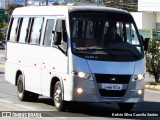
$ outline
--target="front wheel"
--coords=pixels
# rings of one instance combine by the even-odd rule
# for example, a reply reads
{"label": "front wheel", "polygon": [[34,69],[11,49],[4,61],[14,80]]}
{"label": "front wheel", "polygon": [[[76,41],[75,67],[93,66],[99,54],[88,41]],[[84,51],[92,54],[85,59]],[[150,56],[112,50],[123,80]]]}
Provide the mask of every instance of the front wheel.
{"label": "front wheel", "polygon": [[125,111],[131,111],[134,106],[134,103],[118,103],[118,105],[120,109],[120,110]]}
{"label": "front wheel", "polygon": [[63,100],[62,93],[62,87],[60,81],[57,81],[54,88],[53,94],[53,98],[54,104],[57,110],[60,111],[64,111],[65,110],[67,105],[66,106],[66,101]]}

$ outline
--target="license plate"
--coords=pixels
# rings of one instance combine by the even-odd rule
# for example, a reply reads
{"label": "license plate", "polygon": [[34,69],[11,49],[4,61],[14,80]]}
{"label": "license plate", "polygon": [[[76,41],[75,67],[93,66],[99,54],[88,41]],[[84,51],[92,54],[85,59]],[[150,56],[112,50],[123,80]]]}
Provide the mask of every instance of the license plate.
{"label": "license plate", "polygon": [[122,90],[122,84],[105,84],[105,89],[108,90]]}

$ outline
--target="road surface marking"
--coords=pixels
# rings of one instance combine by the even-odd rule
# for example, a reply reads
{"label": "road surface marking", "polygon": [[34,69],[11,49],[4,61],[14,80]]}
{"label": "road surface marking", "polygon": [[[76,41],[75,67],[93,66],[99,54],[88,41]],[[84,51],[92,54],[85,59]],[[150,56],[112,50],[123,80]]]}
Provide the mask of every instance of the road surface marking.
{"label": "road surface marking", "polygon": [[12,102],[6,100],[0,99],[0,102],[8,103],[11,104],[21,107],[33,110],[34,109],[36,109],[31,107],[30,107],[19,104],[15,104]]}
{"label": "road surface marking", "polygon": [[14,105],[25,108],[33,110],[34,109],[36,109],[31,107],[30,107],[19,104],[14,104]]}
{"label": "road surface marking", "polygon": [[55,117],[53,118],[58,118],[63,119],[70,118],[68,117]]}
{"label": "road surface marking", "polygon": [[0,99],[1,102],[10,103],[8,104],[12,104],[14,103],[6,100]]}

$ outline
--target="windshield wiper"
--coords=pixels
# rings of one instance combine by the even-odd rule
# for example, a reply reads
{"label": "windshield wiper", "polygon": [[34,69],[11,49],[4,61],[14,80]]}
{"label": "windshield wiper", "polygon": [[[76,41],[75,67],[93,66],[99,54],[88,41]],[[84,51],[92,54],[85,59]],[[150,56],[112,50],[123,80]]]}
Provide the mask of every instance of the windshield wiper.
{"label": "windshield wiper", "polygon": [[125,50],[131,53],[135,58],[139,58],[139,55],[138,55],[130,50]]}
{"label": "windshield wiper", "polygon": [[139,58],[139,55],[138,55],[132,51],[128,49],[106,49],[108,50],[112,50],[115,51],[113,50],[118,51],[126,51],[132,54],[135,58]]}
{"label": "windshield wiper", "polygon": [[83,48],[77,49],[77,48],[74,50],[79,51],[104,51],[111,56],[115,58],[117,57],[113,54],[107,49],[100,48],[102,49],[98,48],[99,49],[93,48]]}

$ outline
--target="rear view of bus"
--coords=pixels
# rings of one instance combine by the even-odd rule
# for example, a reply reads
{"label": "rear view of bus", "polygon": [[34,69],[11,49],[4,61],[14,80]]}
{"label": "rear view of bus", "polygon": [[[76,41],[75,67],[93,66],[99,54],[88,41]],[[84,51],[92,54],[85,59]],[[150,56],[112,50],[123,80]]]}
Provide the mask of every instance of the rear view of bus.
{"label": "rear view of bus", "polygon": [[6,63],[5,74],[6,80],[17,86],[17,94],[20,100],[37,100],[39,95],[42,95],[52,97],[56,108],[60,111],[67,109],[68,106],[71,107],[69,103],[74,101],[79,102],[100,102],[107,103],[109,102],[118,104],[121,110],[131,110],[135,103],[143,102],[144,96],[145,59],[143,45],[135,23],[130,13],[122,10],[110,8],[93,6],[45,6],[41,7],[29,7],[17,8],[13,13],[9,27],[7,41]]}

